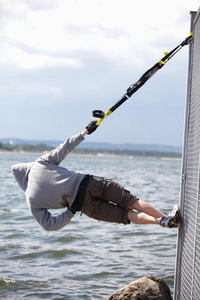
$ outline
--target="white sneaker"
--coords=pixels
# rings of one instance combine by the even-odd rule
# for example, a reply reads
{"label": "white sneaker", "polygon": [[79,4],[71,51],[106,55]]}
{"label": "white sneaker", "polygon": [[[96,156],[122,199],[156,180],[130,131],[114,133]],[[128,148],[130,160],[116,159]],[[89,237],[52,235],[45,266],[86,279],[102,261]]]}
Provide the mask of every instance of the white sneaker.
{"label": "white sneaker", "polygon": [[172,211],[168,216],[164,217],[163,216],[160,220],[160,224],[162,227],[166,227],[173,228],[173,227],[177,228],[181,228],[181,220],[180,209],[178,205],[174,205],[174,207]]}

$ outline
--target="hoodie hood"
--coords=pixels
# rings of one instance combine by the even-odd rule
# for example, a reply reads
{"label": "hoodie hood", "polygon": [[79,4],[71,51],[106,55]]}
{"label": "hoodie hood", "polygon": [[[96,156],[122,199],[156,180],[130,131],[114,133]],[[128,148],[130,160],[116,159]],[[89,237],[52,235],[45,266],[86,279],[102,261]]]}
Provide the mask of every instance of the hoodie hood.
{"label": "hoodie hood", "polygon": [[30,163],[28,163],[16,164],[11,167],[11,170],[20,188],[25,192],[27,188],[28,180],[28,175],[31,168],[34,163],[32,162]]}

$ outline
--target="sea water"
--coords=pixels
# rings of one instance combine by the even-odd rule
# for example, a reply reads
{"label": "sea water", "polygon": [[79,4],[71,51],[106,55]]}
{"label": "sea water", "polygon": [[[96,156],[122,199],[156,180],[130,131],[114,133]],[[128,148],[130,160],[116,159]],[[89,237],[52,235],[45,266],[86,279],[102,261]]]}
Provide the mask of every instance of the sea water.
{"label": "sea water", "polygon": [[[1,230],[0,237],[0,299],[65,299],[69,300],[100,299],[105,299],[122,287],[142,277],[151,275],[164,278],[173,293],[173,285],[175,269],[177,229],[169,229],[154,225],[138,225],[132,224],[128,225],[99,222],[77,213],[68,226],[59,231],[47,232],[33,218],[27,206],[24,193],[18,187],[10,171],[11,164],[34,161],[39,155],[25,154],[12,154],[1,153],[0,158],[0,226]],[[177,160],[165,160],[142,157],[91,157],[69,156],[62,162],[62,166],[78,172],[87,173],[110,178],[120,183],[133,194],[150,203],[165,213],[169,213],[175,204],[179,202],[181,161]],[[52,212],[59,213],[62,211]]]}

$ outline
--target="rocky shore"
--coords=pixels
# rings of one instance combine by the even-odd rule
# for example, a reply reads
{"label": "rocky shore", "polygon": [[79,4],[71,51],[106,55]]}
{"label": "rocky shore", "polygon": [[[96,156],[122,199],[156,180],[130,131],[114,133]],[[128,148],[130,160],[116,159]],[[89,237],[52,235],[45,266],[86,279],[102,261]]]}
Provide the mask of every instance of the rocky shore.
{"label": "rocky shore", "polygon": [[146,276],[148,277],[143,277],[133,282],[117,291],[112,295],[108,298],[105,300],[172,300],[171,292],[168,286],[164,280],[158,277],[150,276]]}

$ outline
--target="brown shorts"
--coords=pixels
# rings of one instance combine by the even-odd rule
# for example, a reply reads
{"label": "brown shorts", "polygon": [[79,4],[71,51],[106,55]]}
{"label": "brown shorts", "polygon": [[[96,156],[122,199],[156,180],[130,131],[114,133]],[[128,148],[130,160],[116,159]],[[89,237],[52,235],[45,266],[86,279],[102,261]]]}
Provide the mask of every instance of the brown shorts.
{"label": "brown shorts", "polygon": [[128,219],[128,209],[132,202],[139,199],[135,196],[131,195],[129,191],[119,184],[109,179],[105,179],[100,177],[93,176],[90,180],[89,184],[87,188],[85,198],[81,210],[81,212],[94,219],[103,221],[119,223],[128,224],[131,222]]}

